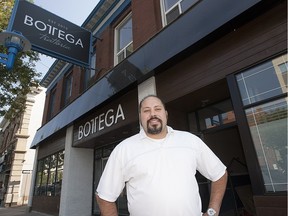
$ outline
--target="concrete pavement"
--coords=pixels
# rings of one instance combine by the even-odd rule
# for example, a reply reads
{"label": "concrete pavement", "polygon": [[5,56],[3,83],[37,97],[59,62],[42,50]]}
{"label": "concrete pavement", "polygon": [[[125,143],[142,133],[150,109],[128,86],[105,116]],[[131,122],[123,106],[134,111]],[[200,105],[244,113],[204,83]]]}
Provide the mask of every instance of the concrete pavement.
{"label": "concrete pavement", "polygon": [[18,206],[16,207],[9,207],[3,208],[5,207],[0,207],[0,215],[3,216],[49,216],[49,215],[38,212],[32,211],[33,212],[28,212],[28,207],[26,206]]}

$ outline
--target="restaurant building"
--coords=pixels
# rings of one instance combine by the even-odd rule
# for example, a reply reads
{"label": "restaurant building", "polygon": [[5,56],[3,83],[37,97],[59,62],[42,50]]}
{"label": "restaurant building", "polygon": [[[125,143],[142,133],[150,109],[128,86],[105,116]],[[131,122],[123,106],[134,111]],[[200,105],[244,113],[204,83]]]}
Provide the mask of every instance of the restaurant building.
{"label": "restaurant building", "polygon": [[29,194],[31,183],[32,173],[35,155],[35,149],[31,149],[30,147],[37,129],[41,126],[41,119],[43,112],[45,97],[45,89],[41,87],[31,87],[31,92],[26,95],[25,111],[19,115],[14,115],[13,118],[6,115],[1,119],[0,126],[0,207],[6,207],[28,205]]}
{"label": "restaurant building", "polygon": [[[233,215],[284,216],[287,211],[287,1],[275,0],[266,1],[262,0],[221,0],[217,1],[201,0],[101,0],[81,26],[93,33],[93,52],[91,56],[91,68],[88,69],[58,60],[53,65],[40,83],[47,88],[42,127],[38,129],[31,147],[36,149],[37,155],[33,177],[32,197],[29,203],[30,210],[38,211],[54,215],[69,216],[100,215],[94,194],[103,169],[112,150],[121,141],[139,131],[138,102],[147,94],[157,94],[165,103],[169,115],[168,124],[175,129],[188,131],[197,135],[214,151],[227,167],[229,179],[220,215],[227,216]],[[202,199],[203,211],[206,211],[209,199],[210,182],[197,173],[197,178]],[[116,202],[120,215],[128,215],[125,190]]]}

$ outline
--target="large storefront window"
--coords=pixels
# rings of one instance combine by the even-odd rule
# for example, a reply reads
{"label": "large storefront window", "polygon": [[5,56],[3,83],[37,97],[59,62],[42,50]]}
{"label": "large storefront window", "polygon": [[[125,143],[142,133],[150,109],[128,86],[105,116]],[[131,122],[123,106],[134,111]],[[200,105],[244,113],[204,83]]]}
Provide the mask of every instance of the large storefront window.
{"label": "large storefront window", "polygon": [[55,196],[60,195],[62,182],[63,175],[64,157],[64,150],[44,158],[38,161],[37,168],[36,182],[34,191],[34,195],[37,196]]}
{"label": "large storefront window", "polygon": [[[259,164],[261,168],[265,188],[267,192],[272,192],[287,191],[287,94],[287,80],[287,55],[284,55],[264,63],[240,74],[236,76],[242,100],[244,106],[246,105],[245,111],[250,130],[257,156]],[[252,105],[257,102],[255,106]],[[276,97],[278,99],[272,99]]]}
{"label": "large storefront window", "polygon": [[262,105],[257,106],[246,110],[246,114],[248,121],[251,133],[256,150],[258,159],[261,169],[264,180],[266,191],[272,192],[281,191],[287,191],[287,99],[281,99],[273,102]]}

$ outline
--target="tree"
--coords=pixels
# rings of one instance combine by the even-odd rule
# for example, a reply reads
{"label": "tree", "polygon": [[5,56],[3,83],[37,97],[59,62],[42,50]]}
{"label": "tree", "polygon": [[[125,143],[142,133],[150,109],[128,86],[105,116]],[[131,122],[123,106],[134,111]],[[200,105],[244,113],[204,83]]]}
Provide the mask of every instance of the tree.
{"label": "tree", "polygon": [[[39,53],[32,51],[27,52],[20,52],[17,56],[12,70],[7,70],[4,65],[0,64],[0,117],[5,115],[5,118],[9,119],[14,117],[22,113],[25,109],[26,95],[30,92],[32,87],[37,87],[39,84],[39,79],[41,74],[35,70],[35,64],[39,59]],[[0,32],[4,31],[7,28],[14,3],[14,0],[5,0],[1,1],[0,14]],[[0,53],[7,53],[7,49],[3,46],[0,46]]]}

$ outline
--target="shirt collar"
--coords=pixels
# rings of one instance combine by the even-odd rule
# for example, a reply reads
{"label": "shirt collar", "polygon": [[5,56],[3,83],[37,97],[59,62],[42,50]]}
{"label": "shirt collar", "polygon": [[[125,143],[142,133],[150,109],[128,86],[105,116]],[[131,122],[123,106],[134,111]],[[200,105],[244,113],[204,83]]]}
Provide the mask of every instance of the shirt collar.
{"label": "shirt collar", "polygon": [[[140,134],[140,139],[150,138],[146,135],[146,134],[142,126],[140,128],[139,136]],[[174,132],[173,128],[167,125],[167,128],[168,132],[166,136],[166,137],[173,133]]]}

